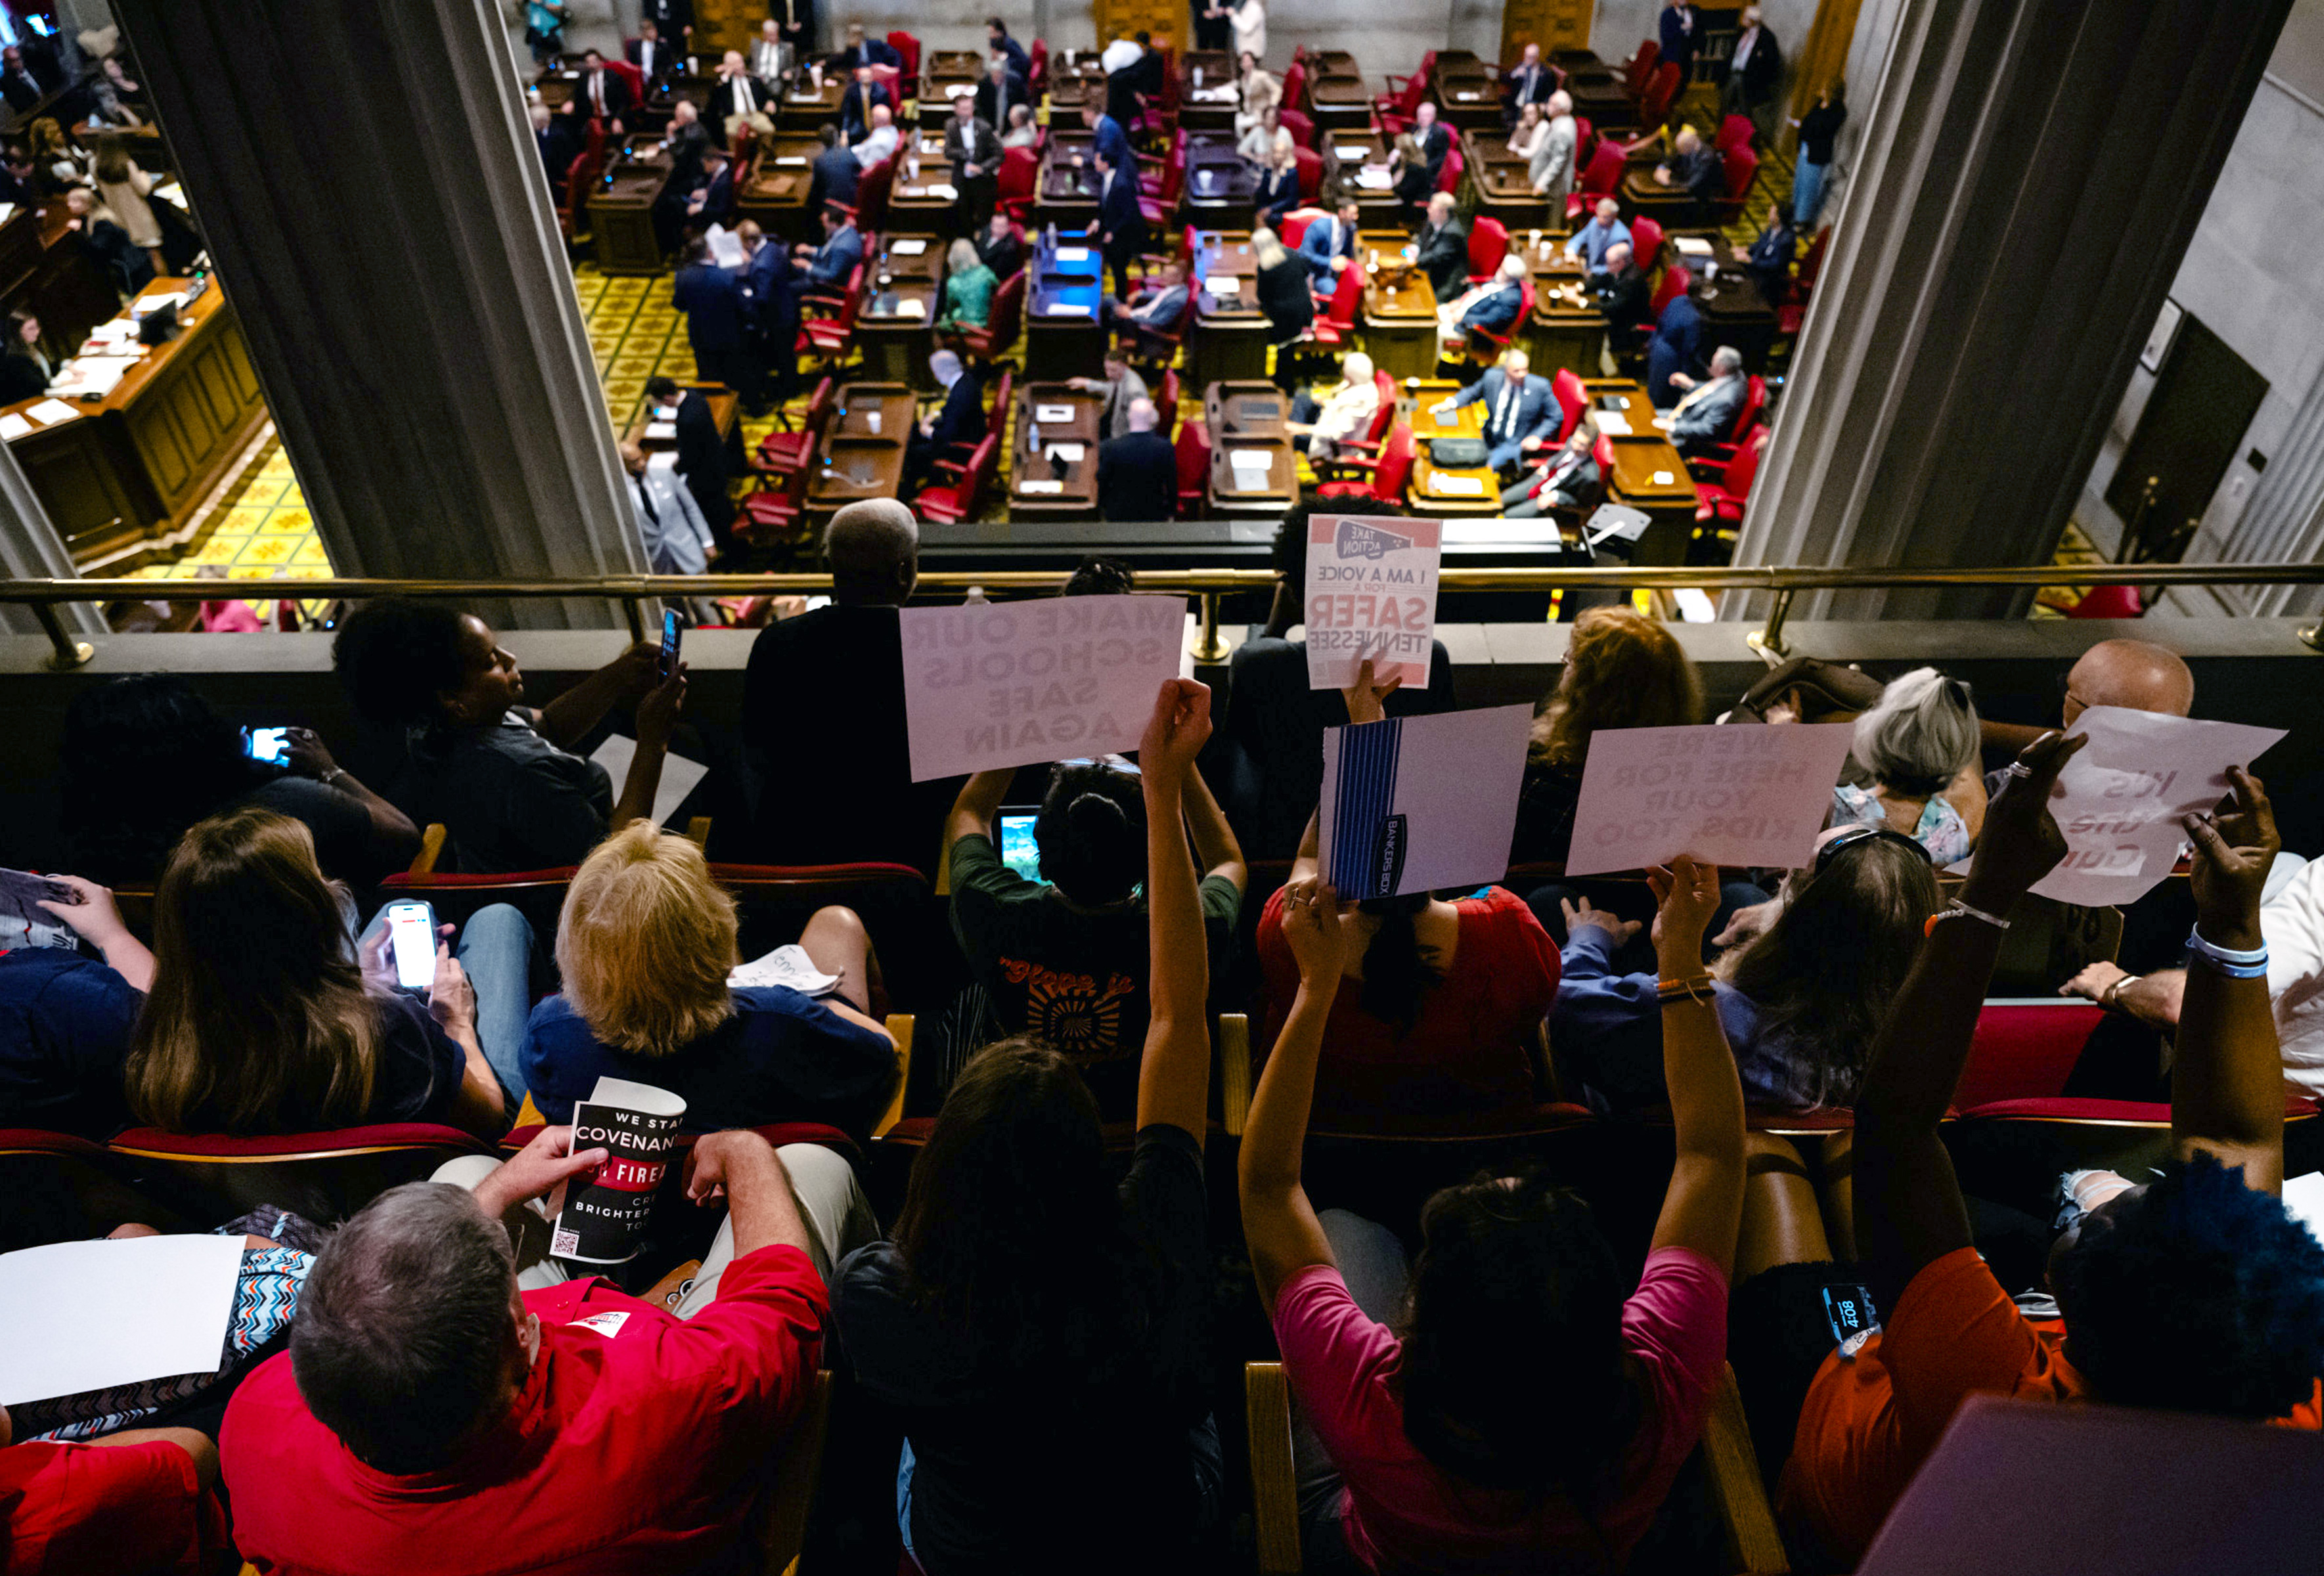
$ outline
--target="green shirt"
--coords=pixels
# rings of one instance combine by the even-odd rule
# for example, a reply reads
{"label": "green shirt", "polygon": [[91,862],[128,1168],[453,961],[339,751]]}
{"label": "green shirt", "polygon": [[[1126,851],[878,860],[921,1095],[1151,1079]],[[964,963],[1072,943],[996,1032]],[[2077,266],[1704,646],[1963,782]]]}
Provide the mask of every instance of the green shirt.
{"label": "green shirt", "polygon": [[[1034,1035],[1074,1059],[1090,1083],[1105,1121],[1132,1120],[1148,1013],[1148,923],[1144,899],[1094,912],[1073,907],[1054,887],[1020,877],[1002,862],[990,835],[972,833],[954,842],[950,853],[952,918],[956,935],[1004,1033]],[[1222,960],[1231,947],[1242,895],[1231,880],[1214,875],[1201,881],[1199,891],[1210,957]]]}
{"label": "green shirt", "polygon": [[945,309],[938,321],[945,324],[987,325],[997,284],[996,275],[980,262],[975,267],[950,274],[944,287]]}

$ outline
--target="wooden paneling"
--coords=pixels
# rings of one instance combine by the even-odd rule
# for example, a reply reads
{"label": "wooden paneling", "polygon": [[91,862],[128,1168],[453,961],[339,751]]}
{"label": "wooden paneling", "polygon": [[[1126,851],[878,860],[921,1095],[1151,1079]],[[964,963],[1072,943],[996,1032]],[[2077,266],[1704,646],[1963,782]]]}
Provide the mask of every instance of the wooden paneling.
{"label": "wooden paneling", "polygon": [[[1777,140],[1786,152],[1796,152],[1796,135],[1788,123],[1812,108],[1824,88],[1844,78],[1862,0],[1821,0],[1808,36],[1792,59],[1791,108]],[[1857,85],[1867,102],[1872,84]]]}
{"label": "wooden paneling", "polygon": [[1546,57],[1562,49],[1587,49],[1594,14],[1594,0],[1507,0],[1499,59],[1505,66],[1520,59],[1526,43],[1538,43]]}
{"label": "wooden paneling", "polygon": [[1155,45],[1182,51],[1185,47],[1185,34],[1191,16],[1188,5],[1173,0],[1096,0],[1093,11],[1098,41],[1102,44],[1116,38],[1132,38],[1141,30],[1150,33]]}
{"label": "wooden paneling", "polygon": [[[705,60],[705,70],[726,49],[747,49],[770,13],[762,0],[696,0],[693,52]],[[844,31],[844,20],[828,23],[830,33],[836,42]]]}

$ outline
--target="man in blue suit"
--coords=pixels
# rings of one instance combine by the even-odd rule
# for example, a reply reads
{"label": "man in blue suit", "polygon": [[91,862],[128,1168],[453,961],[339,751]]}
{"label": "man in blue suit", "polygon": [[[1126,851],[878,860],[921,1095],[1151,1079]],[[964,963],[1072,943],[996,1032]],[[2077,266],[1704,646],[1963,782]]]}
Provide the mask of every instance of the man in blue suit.
{"label": "man in blue suit", "polygon": [[902,60],[898,51],[883,38],[867,38],[862,23],[849,23],[844,32],[845,45],[829,60],[828,70],[833,73],[852,73],[859,65],[892,67],[901,70]]}
{"label": "man in blue suit", "polygon": [[1001,54],[1007,59],[1010,69],[1019,77],[1029,79],[1030,72],[1029,58],[1023,45],[1009,34],[1005,23],[996,15],[987,18],[988,54]]}
{"label": "man in blue suit", "polygon": [[1683,92],[1689,81],[1701,24],[1699,15],[1688,0],[1667,0],[1659,16],[1657,69],[1661,62],[1674,62],[1679,68],[1679,92]]}
{"label": "man in blue suit", "polygon": [[1471,403],[1482,405],[1483,438],[1489,447],[1488,465],[1497,471],[1506,471],[1517,464],[1521,456],[1530,455],[1554,439],[1563,419],[1550,381],[1529,373],[1529,358],[1524,350],[1513,348],[1506,354],[1501,365],[1489,369],[1477,381],[1434,408],[1444,414]]}
{"label": "man in blue suit", "polygon": [[1301,257],[1307,263],[1317,293],[1328,293],[1336,289],[1336,275],[1353,262],[1356,250],[1356,226],[1361,211],[1356,202],[1345,194],[1339,198],[1333,215],[1310,223],[1297,249]]}
{"label": "man in blue suit", "polygon": [[1128,263],[1144,253],[1148,240],[1139,198],[1134,161],[1117,163],[1100,147],[1094,154],[1100,186],[1098,231],[1101,252],[1111,273],[1117,298],[1128,297]]}
{"label": "man in blue suit", "polygon": [[830,202],[855,206],[862,171],[851,148],[840,142],[837,126],[826,122],[817,132],[824,149],[814,159],[808,206],[819,212]]}
{"label": "man in blue suit", "polygon": [[742,282],[733,274],[712,263],[708,241],[698,236],[687,243],[674,285],[672,306],[687,314],[689,344],[699,376],[747,394],[751,392],[744,349],[746,301]]}
{"label": "man in blue suit", "polygon": [[840,207],[825,207],[822,216],[826,240],[818,247],[798,246],[794,252],[794,261],[806,264],[806,274],[798,277],[798,292],[831,288],[844,289],[853,268],[864,259],[862,242],[852,218]]}
{"label": "man in blue suit", "polygon": [[937,458],[960,459],[987,435],[988,423],[983,388],[978,377],[950,349],[937,349],[927,360],[931,375],[945,390],[944,401],[936,413],[916,423],[908,437],[901,491],[906,497],[914,494],[927,483]]}
{"label": "man in blue suit", "polygon": [[1523,309],[1525,282],[1529,270],[1522,255],[1513,252],[1505,256],[1491,280],[1473,288],[1439,308],[1440,327],[1445,355],[1449,357],[1461,355],[1473,328],[1507,337]]}
{"label": "man in blue suit", "polygon": [[794,269],[788,248],[767,240],[757,222],[745,219],[735,231],[749,255],[742,273],[752,355],[764,374],[774,374],[778,397],[788,398],[797,382],[796,360],[798,312],[797,294],[788,288]]}
{"label": "man in blue suit", "polygon": [[1658,410],[1667,410],[1679,400],[1681,389],[1673,381],[1674,374],[1690,374],[1699,360],[1704,324],[1691,285],[1689,290],[1674,297],[1664,308],[1647,347],[1647,390],[1652,405]]}
{"label": "man in blue suit", "polygon": [[1084,115],[1093,133],[1095,152],[1118,165],[1126,168],[1134,178],[1136,171],[1135,153],[1127,133],[1121,123],[1110,115],[1100,112],[1093,103],[1084,105]]}

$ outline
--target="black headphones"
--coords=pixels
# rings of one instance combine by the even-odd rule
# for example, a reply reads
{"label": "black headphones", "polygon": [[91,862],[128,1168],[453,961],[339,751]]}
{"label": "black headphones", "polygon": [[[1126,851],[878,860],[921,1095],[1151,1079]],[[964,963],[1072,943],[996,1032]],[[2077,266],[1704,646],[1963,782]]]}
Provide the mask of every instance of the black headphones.
{"label": "black headphones", "polygon": [[1909,847],[1932,866],[1933,862],[1925,846],[1913,837],[1888,828],[1859,825],[1849,828],[1827,842],[1817,853],[1813,868],[1815,875],[1821,875],[1842,851],[1871,841],[1886,840]]}

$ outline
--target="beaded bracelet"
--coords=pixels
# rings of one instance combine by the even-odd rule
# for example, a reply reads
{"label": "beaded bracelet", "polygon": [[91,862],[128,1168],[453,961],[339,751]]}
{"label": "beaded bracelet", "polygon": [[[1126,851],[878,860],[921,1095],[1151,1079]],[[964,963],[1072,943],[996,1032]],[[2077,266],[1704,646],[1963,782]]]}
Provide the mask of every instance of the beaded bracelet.
{"label": "beaded bracelet", "polygon": [[1681,979],[1660,979],[1657,984],[1658,1000],[1665,1005],[1683,1000],[1700,1005],[1710,1005],[1715,999],[1704,993],[1712,984],[1711,976],[1708,972]]}
{"label": "beaded bracelet", "polygon": [[2264,977],[2268,969],[2268,951],[2265,945],[2248,951],[2218,947],[2201,937],[2199,927],[2190,931],[2188,942],[2190,951],[2214,971],[2227,978],[2245,979]]}
{"label": "beaded bracelet", "polygon": [[1957,898],[1950,900],[1946,909],[1932,916],[1924,924],[1924,937],[1932,935],[1939,923],[1954,918],[1973,918],[2001,931],[2007,931],[2011,926],[2011,920],[1969,905]]}

